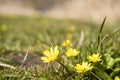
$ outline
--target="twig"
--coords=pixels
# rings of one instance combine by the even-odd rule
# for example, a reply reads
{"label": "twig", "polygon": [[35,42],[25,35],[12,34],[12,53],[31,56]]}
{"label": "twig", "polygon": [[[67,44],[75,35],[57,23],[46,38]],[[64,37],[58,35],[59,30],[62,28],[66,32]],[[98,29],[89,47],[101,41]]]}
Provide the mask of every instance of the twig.
{"label": "twig", "polygon": [[25,62],[27,58],[29,49],[28,49],[24,58],[21,64],[21,68]]}
{"label": "twig", "polygon": [[82,45],[84,40],[84,34],[82,30],[81,34],[78,44],[77,48],[78,47],[79,49]]}
{"label": "twig", "polygon": [[92,72],[90,72],[91,74],[95,76],[98,80],[103,80],[100,78]]}
{"label": "twig", "polygon": [[0,66],[11,68],[11,69],[15,69],[16,67],[10,65],[0,62]]}

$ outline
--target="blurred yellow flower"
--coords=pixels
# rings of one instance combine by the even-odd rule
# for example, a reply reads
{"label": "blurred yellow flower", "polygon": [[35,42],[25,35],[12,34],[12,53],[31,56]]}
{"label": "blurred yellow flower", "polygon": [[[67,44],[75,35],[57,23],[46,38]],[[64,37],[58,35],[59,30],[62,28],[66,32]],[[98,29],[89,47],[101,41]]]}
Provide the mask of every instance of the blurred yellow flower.
{"label": "blurred yellow flower", "polygon": [[101,56],[98,52],[97,54],[93,54],[92,56],[88,56],[89,61],[96,62],[100,61],[101,60]]}
{"label": "blurred yellow flower", "polygon": [[88,71],[94,67],[92,66],[91,65],[91,64],[87,62],[82,62],[81,66],[80,64],[76,64],[75,68],[78,73],[84,73]]}
{"label": "blurred yellow flower", "polygon": [[50,50],[46,50],[43,52],[45,56],[46,57],[41,57],[41,60],[43,60],[43,62],[49,62],[56,61],[54,60],[58,57],[59,53],[58,46],[54,46],[56,47],[50,47]]}
{"label": "blurred yellow flower", "polygon": [[120,78],[117,76],[115,76],[114,80],[120,80]]}
{"label": "blurred yellow flower", "polygon": [[74,25],[70,25],[72,26],[69,26],[69,30],[72,32],[73,32],[77,29],[76,28]]}
{"label": "blurred yellow flower", "polygon": [[0,41],[2,39],[2,35],[0,35]]}
{"label": "blurred yellow flower", "polygon": [[73,38],[72,37],[72,33],[67,33],[66,37],[69,39]]}
{"label": "blurred yellow flower", "polygon": [[2,24],[1,27],[2,32],[3,31],[7,31],[8,27],[6,24]]}
{"label": "blurred yellow flower", "polygon": [[77,49],[72,48],[68,48],[67,53],[66,51],[66,56],[70,57],[77,56],[79,54],[79,50]]}
{"label": "blurred yellow flower", "polygon": [[67,40],[63,42],[62,46],[70,46],[71,45],[71,41],[69,40]]}

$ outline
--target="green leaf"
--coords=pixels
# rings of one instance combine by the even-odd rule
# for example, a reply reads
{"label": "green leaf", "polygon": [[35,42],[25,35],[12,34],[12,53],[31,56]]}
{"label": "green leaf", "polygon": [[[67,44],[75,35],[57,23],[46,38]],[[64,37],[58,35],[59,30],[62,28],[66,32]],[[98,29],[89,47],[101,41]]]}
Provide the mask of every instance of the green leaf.
{"label": "green leaf", "polygon": [[106,62],[107,69],[108,69],[112,68],[115,63],[115,61],[111,56],[111,55],[107,53],[108,54],[104,54]]}
{"label": "green leaf", "polygon": [[101,71],[105,71],[106,68],[107,67],[99,63],[96,63],[95,66],[95,68],[97,68],[101,70]]}
{"label": "green leaf", "polygon": [[103,80],[112,80],[112,79],[105,71],[99,70],[101,69],[96,68],[96,70],[94,70],[95,74],[100,78]]}
{"label": "green leaf", "polygon": [[116,75],[120,75],[120,68],[115,68],[113,72],[112,72],[110,76],[112,77]]}
{"label": "green leaf", "polygon": [[39,80],[48,80],[48,79],[44,77],[40,77]]}
{"label": "green leaf", "polygon": [[116,58],[115,60],[114,58],[115,63],[120,62],[120,58]]}
{"label": "green leaf", "polygon": [[102,36],[102,32],[104,24],[105,24],[106,18],[107,17],[105,17],[101,25],[98,35],[98,45],[97,49],[99,47]]}

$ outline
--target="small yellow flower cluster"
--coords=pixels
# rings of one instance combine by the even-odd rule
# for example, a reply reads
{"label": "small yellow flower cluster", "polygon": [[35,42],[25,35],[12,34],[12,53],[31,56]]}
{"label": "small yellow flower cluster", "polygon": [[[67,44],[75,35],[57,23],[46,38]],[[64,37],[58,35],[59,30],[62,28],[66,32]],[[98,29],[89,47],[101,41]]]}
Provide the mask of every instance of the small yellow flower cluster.
{"label": "small yellow flower cluster", "polygon": [[[67,57],[73,57],[78,55],[79,51],[78,49],[72,48],[68,48],[65,54],[66,54]],[[71,41],[67,39],[67,40],[63,42],[62,46],[70,47],[71,43]]]}
{"label": "small yellow flower cluster", "polygon": [[[51,47],[50,46],[50,50],[46,50],[43,52],[45,56],[46,57],[41,57],[41,60],[44,62],[50,62],[55,61],[59,54],[58,46],[55,46],[55,48]],[[67,57],[73,57],[78,55],[79,54],[79,50],[77,49],[72,48],[68,48],[65,54],[66,54]],[[70,46],[71,45],[71,41],[69,40],[65,40],[67,41],[64,41],[62,45],[65,46]]]}
{"label": "small yellow flower cluster", "polygon": [[[94,67],[90,64],[92,63],[88,63],[91,62],[95,63],[101,61],[101,57],[100,53],[95,53],[97,54],[93,54],[89,56],[88,57],[89,62],[82,62],[82,64],[76,64],[75,68],[76,70],[76,72],[80,73],[84,73],[92,69]],[[59,54],[59,51],[58,46],[54,46],[56,47],[50,47],[50,49],[48,50],[46,50],[43,52],[45,56],[41,57],[41,60],[43,60],[43,62],[47,62],[45,63],[50,62],[51,62],[56,60]],[[69,46],[71,45],[71,41],[69,40],[65,40],[67,41],[64,41],[62,45],[67,47],[66,53],[65,51],[65,53],[67,57],[72,57],[76,56],[81,52],[79,50],[74,48],[68,47]]]}
{"label": "small yellow flower cluster", "polygon": [[[75,68],[78,73],[84,73],[88,71],[94,67],[90,65],[92,64],[87,62],[82,62],[81,66],[80,64],[76,64]],[[91,55],[93,56],[88,56],[88,58],[90,62],[95,62],[93,63],[100,61],[101,61],[101,57],[99,53],[95,54]]]}

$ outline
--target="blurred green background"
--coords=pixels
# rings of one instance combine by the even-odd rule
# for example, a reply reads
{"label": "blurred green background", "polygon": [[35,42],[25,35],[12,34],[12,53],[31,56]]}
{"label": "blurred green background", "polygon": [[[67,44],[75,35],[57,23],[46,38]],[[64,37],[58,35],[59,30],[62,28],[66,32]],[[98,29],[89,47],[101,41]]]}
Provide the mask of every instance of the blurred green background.
{"label": "blurred green background", "polygon": [[[55,44],[61,45],[62,42],[67,39],[71,39],[74,44],[73,43],[73,47],[77,45],[82,31],[84,34],[84,45],[86,45],[90,42],[90,38],[95,39],[97,34],[98,36],[98,32],[103,19],[104,19],[105,15],[107,18],[103,32],[103,34],[112,34],[112,33],[120,28],[120,17],[119,13],[120,13],[119,9],[120,5],[119,6],[120,1],[118,0],[103,0],[105,1],[97,0],[98,1],[92,0],[94,1],[88,0],[38,0],[0,0],[0,51],[1,57],[4,57],[14,61],[19,61],[19,58],[17,59],[16,57],[20,57],[21,62],[23,58],[24,57],[27,50],[29,48],[29,54],[38,58],[34,61],[39,61],[39,57],[44,49],[50,47],[52,42],[52,44],[57,45]],[[116,39],[112,42],[115,42],[114,45],[115,48],[118,49],[120,48],[120,37],[118,33],[113,39]],[[90,35],[94,35],[91,38]],[[31,60],[31,59],[32,58],[28,59]]]}

